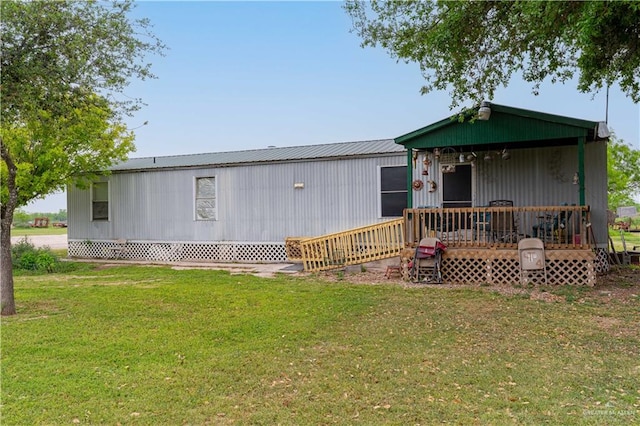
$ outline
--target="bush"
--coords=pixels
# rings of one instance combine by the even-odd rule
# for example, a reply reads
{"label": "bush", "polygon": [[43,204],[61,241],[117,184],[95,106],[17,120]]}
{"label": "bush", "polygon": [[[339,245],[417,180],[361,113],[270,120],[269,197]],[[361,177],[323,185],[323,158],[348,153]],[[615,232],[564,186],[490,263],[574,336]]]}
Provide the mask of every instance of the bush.
{"label": "bush", "polygon": [[60,262],[58,258],[49,248],[37,248],[31,243],[25,238],[12,246],[12,261],[14,270],[16,269],[41,272],[55,272]]}

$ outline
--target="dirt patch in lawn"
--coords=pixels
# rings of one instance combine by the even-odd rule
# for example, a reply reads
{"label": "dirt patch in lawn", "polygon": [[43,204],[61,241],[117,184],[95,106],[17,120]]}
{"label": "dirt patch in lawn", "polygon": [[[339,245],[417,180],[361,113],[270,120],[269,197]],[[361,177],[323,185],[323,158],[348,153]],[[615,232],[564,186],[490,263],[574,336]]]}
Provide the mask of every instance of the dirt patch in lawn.
{"label": "dirt patch in lawn", "polygon": [[368,284],[372,285],[393,284],[409,288],[424,288],[428,287],[450,289],[473,288],[485,291],[495,292],[505,295],[515,296],[519,295],[544,302],[572,302],[590,300],[606,303],[610,302],[629,303],[640,303],[640,269],[636,266],[629,267],[614,267],[606,274],[598,275],[597,284],[593,287],[559,286],[541,286],[523,287],[518,284],[512,285],[476,285],[424,284],[407,282],[396,276],[386,278],[384,270],[371,270],[356,272],[337,270],[315,274],[325,280],[333,282],[348,282],[358,284]]}
{"label": "dirt patch in lawn", "polygon": [[590,292],[595,297],[601,300],[618,300],[624,302],[636,302],[640,301],[640,267],[636,266],[628,266],[626,267],[613,267],[609,273],[598,276],[597,285],[592,288]]}

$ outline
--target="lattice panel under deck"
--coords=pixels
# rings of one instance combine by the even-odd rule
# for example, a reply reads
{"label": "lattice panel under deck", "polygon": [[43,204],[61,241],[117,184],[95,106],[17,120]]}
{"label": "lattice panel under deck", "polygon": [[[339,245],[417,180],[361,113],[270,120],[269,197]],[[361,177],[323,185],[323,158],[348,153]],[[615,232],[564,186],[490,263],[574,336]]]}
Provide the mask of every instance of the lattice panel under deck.
{"label": "lattice panel under deck", "polygon": [[596,252],[595,268],[597,273],[605,273],[610,270],[609,255],[607,250],[599,248]]}
{"label": "lattice panel under deck", "polygon": [[492,284],[511,284],[520,282],[520,271],[519,260],[517,259],[494,259],[489,261],[486,266],[488,278]]}
{"label": "lattice panel under deck", "polygon": [[543,270],[529,270],[523,272],[524,284],[543,285],[545,284],[545,275]]}
{"label": "lattice panel under deck", "polygon": [[480,262],[476,259],[467,258],[457,259],[447,257],[442,259],[442,265],[443,281],[450,283],[482,283],[487,282],[486,277],[486,271],[484,267],[484,263]]}
{"label": "lattice panel under deck", "polygon": [[[442,264],[443,282],[453,284],[517,284],[521,282],[518,251],[505,249],[497,250],[449,249],[444,254]],[[596,281],[596,254],[589,250],[545,250],[547,277],[549,285],[581,285],[594,286]],[[529,273],[530,283],[539,284],[544,283],[544,276]]]}
{"label": "lattice panel under deck", "polygon": [[70,257],[103,259],[116,258],[128,260],[157,261],[163,262],[194,261],[252,262],[286,262],[285,244],[281,243],[267,243],[257,242],[253,243],[235,242],[208,242],[204,243],[186,242],[167,242],[127,241],[124,247],[116,241],[98,241],[70,240],[68,244],[68,252]]}
{"label": "lattice panel under deck", "polygon": [[302,261],[302,255],[301,242],[306,238],[300,238],[290,237],[285,239],[285,245],[287,257],[290,261]]}

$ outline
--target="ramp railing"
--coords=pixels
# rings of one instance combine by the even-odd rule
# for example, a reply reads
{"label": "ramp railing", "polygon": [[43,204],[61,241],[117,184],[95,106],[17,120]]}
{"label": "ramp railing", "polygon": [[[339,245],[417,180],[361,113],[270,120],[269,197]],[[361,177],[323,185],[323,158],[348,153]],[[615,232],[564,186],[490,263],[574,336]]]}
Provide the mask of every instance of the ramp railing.
{"label": "ramp railing", "polygon": [[304,271],[314,272],[333,269],[351,265],[355,265],[377,260],[399,256],[401,251],[404,247],[404,219],[400,218],[381,223],[317,237],[299,240],[299,244]]}

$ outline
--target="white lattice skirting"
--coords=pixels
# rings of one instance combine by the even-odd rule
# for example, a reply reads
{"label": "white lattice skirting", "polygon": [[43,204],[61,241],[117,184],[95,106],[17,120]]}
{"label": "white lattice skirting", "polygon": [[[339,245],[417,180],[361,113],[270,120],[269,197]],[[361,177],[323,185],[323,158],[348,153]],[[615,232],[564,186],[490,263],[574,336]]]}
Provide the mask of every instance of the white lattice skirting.
{"label": "white lattice skirting", "polygon": [[[443,281],[450,284],[512,284],[520,282],[520,263],[517,250],[478,250],[450,249],[445,252],[442,261],[442,267]],[[601,268],[598,255],[590,250],[545,250],[547,278],[546,284],[561,285],[593,286],[596,282],[597,269]],[[532,278],[531,282],[541,284],[541,276]]]}
{"label": "white lattice skirting", "polygon": [[207,261],[212,262],[286,262],[287,258],[284,243],[272,242],[172,242],[150,241],[129,241],[123,242],[108,240],[68,240],[68,253],[70,257],[101,259],[111,259],[115,258],[129,260],[172,262],[184,261],[189,262]]}

